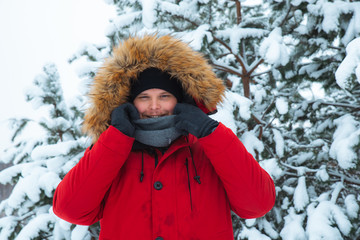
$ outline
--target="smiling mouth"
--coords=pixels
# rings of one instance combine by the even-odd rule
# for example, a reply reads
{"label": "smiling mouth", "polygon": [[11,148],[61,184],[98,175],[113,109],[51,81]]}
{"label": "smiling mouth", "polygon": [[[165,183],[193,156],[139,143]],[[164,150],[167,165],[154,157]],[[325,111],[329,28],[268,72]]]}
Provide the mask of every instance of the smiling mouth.
{"label": "smiling mouth", "polygon": [[157,118],[162,117],[167,115],[145,115],[144,118]]}

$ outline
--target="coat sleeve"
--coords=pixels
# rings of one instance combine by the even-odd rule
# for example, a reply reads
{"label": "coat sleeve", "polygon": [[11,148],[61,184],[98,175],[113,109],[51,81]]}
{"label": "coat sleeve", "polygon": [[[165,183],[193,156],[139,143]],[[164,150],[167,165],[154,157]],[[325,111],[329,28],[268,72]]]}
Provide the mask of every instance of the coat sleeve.
{"label": "coat sleeve", "polygon": [[213,133],[198,140],[203,148],[206,155],[209,159],[222,182],[230,202],[231,208],[240,218],[256,218],[261,217],[271,210],[274,205],[276,196],[274,182],[267,172],[264,170],[247,150],[235,134],[229,129],[220,123]]}
{"label": "coat sleeve", "polygon": [[98,140],[91,149],[87,149],[78,164],[71,169],[60,183],[55,191],[53,202],[53,211],[59,217],[71,223],[83,225],[90,225],[100,220],[102,216],[102,203],[105,196],[113,181],[129,155],[134,139],[123,134],[111,125],[107,130],[103,132]]}

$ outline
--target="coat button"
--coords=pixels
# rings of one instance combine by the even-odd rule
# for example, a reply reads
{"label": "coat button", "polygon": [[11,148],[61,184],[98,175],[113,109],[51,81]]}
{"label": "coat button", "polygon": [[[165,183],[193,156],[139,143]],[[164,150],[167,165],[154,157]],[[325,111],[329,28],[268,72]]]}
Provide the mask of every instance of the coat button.
{"label": "coat button", "polygon": [[158,237],[154,240],[165,240],[161,237]]}
{"label": "coat button", "polygon": [[161,190],[163,186],[161,182],[158,181],[154,183],[154,188],[157,190]]}

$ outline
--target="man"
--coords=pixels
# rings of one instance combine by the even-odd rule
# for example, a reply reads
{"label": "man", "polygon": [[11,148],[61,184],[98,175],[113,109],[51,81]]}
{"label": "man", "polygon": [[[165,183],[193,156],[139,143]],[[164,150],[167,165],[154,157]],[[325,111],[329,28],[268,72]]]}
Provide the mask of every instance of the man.
{"label": "man", "polygon": [[85,116],[84,129],[92,137],[93,146],[87,149],[82,159],[65,177],[56,190],[54,197],[54,212],[61,218],[75,224],[90,225],[100,220],[101,227],[100,239],[126,239],[187,240],[192,239],[205,240],[233,240],[231,217],[231,210],[244,219],[261,217],[271,209],[275,200],[275,189],[272,179],[258,164],[232,131],[208,116],[222,100],[225,89],[221,80],[217,78],[203,57],[184,43],[169,36],[146,36],[142,38],[130,38],[115,49],[112,57],[108,58],[97,74],[90,92],[91,104]]}

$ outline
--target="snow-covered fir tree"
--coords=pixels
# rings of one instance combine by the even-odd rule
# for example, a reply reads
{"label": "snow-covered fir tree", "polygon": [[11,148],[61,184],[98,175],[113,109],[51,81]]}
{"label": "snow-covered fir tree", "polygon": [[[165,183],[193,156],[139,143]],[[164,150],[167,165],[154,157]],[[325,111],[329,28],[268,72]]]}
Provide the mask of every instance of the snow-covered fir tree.
{"label": "snow-covered fir tree", "polygon": [[[106,0],[117,7],[118,16],[112,20],[107,31],[108,42],[101,45],[86,44],[72,57],[71,62],[85,82],[89,83],[106,56],[111,53],[112,47],[127,37],[146,33],[171,34],[189,43],[192,48],[203,53],[209,60],[218,76],[222,78],[228,88],[225,101],[214,118],[221,121],[235,132],[247,148],[274,179],[277,191],[277,201],[272,211],[260,219],[244,220],[233,215],[234,239],[285,239],[289,240],[322,239],[356,239],[360,234],[359,202],[360,176],[359,168],[360,148],[360,37],[360,1],[298,0],[229,1],[217,0]],[[53,236],[57,239],[89,239],[91,229],[76,227],[55,218],[51,212],[51,195],[56,185],[64,175],[78,160],[87,144],[78,129],[81,115],[77,108],[67,109],[60,99],[58,105],[46,104],[54,108],[64,109],[63,122],[52,116],[49,120],[33,121],[26,119],[15,121],[14,147],[7,151],[6,162],[13,162],[14,166],[2,172],[0,178],[1,183],[16,182],[15,188],[11,196],[0,205],[7,217],[0,219],[1,234],[18,235],[21,229],[40,229],[43,236]],[[47,189],[40,184],[30,184],[38,190],[25,193],[23,179],[35,175],[38,181],[44,176]],[[22,134],[22,129],[35,124],[43,128],[36,137]],[[75,230],[87,235],[82,238],[70,237]],[[68,229],[62,238],[59,229]],[[30,101],[39,102],[36,97],[29,97]],[[56,152],[48,149],[60,145]]]}
{"label": "snow-covered fir tree", "polygon": [[91,239],[92,231],[97,232],[96,225],[93,230],[83,226],[74,226],[56,217],[52,212],[52,198],[56,187],[63,177],[79,160],[88,143],[81,133],[80,128],[83,114],[81,110],[82,98],[76,98],[67,105],[63,96],[60,79],[56,66],[50,63],[44,66],[43,72],[36,77],[33,86],[27,89],[26,98],[39,113],[40,119],[11,119],[13,131],[12,144],[1,156],[1,162],[12,163],[12,166],[0,172],[0,184],[10,183],[14,185],[11,195],[0,204],[0,210],[3,216],[0,220],[0,239]]}

